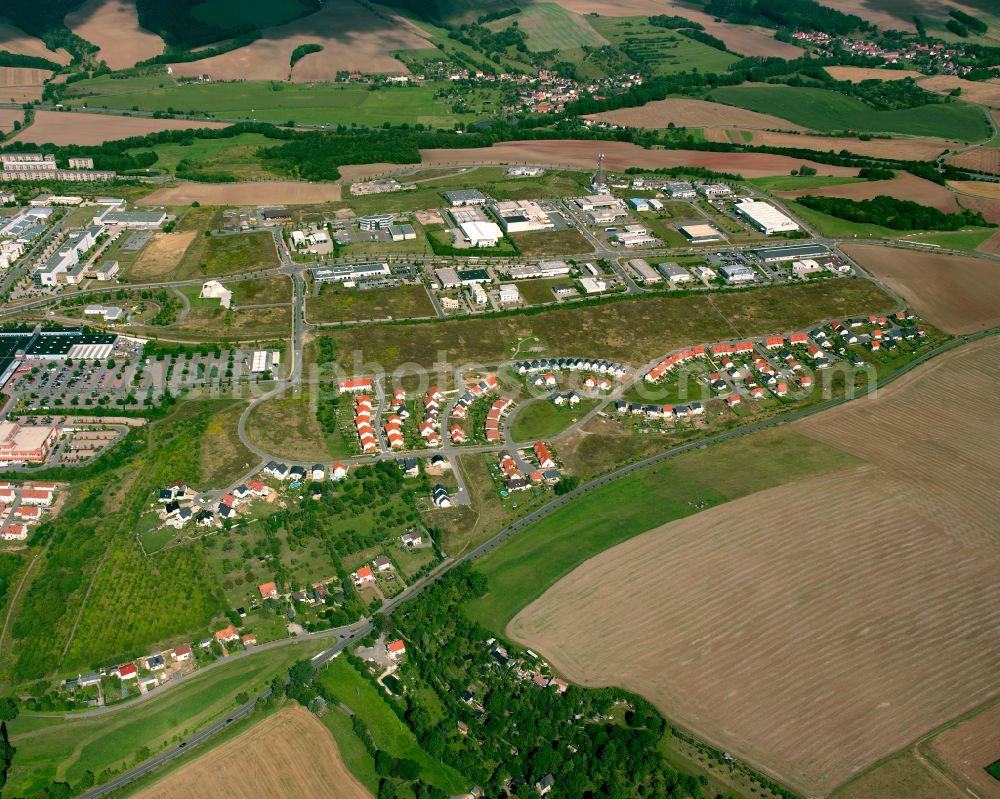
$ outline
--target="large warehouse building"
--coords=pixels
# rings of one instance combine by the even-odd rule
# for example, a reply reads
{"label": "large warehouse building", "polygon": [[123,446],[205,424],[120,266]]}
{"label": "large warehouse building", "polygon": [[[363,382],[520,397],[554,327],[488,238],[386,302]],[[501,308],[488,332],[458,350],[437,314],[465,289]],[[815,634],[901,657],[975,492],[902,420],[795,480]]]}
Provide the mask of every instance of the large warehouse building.
{"label": "large warehouse building", "polygon": [[734,207],[737,213],[742,216],[767,235],[784,232],[794,232],[800,229],[797,223],[768,203],[747,198],[743,198],[736,203]]}

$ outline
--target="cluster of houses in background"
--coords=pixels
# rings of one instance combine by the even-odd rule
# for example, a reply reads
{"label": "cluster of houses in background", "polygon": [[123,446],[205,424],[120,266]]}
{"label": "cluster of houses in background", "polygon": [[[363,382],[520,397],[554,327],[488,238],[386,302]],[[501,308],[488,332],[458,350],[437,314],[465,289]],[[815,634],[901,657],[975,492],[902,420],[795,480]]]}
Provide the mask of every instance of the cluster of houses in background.
{"label": "cluster of houses in background", "polygon": [[53,509],[57,487],[55,483],[47,482],[37,482],[18,484],[4,481],[0,483],[0,527],[0,541],[20,543],[26,541],[29,535],[29,527],[42,521],[44,515]]}

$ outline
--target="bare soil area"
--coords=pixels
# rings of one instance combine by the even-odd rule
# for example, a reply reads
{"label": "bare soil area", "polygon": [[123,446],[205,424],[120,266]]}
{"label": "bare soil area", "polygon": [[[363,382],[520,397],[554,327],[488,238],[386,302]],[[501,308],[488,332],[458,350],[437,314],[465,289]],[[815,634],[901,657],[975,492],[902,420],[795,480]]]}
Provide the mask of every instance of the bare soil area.
{"label": "bare soil area", "polygon": [[[948,185],[955,190],[961,193],[987,198],[1000,199],[1000,183],[995,183],[983,181],[949,181]],[[997,155],[1000,156],[1000,149],[997,149]],[[1000,158],[997,163],[1000,164]]]}
{"label": "bare soil area", "polygon": [[129,272],[129,279],[134,282],[149,281],[171,274],[175,271],[188,247],[197,235],[199,231],[181,231],[169,233],[156,233],[153,239],[145,246]]}
{"label": "bare soil area", "polygon": [[851,243],[840,247],[865,269],[910,303],[921,316],[940,329],[955,335],[969,333],[1000,324],[1000,264],[972,257],[901,249],[887,246]]}
{"label": "bare soil area", "polygon": [[183,130],[195,128],[220,128],[228,126],[223,123],[204,121],[195,122],[176,119],[157,119],[82,112],[67,112],[36,110],[34,124],[16,136],[17,140],[38,143],[50,143],[61,146],[70,144],[85,145],[98,145],[108,141],[143,135],[163,130]]}
{"label": "bare soil area", "polygon": [[[621,685],[649,697],[670,717],[726,750],[734,752],[809,795],[824,794],[923,733],[996,696],[1000,654],[993,632],[1000,621],[1000,539],[990,498],[1000,474],[1000,428],[995,424],[992,394],[1000,377],[1000,341],[986,340],[940,358],[879,394],[796,424],[797,430],[868,461],[863,465],[777,487],[650,531],[586,562],[516,617],[507,632],[547,657],[572,680],[591,685]],[[789,511],[776,521],[776,508]]]}
{"label": "bare soil area", "polygon": [[65,24],[76,34],[98,46],[100,50],[97,57],[105,62],[114,70],[129,68],[139,61],[153,57],[163,52],[165,44],[159,36],[140,27],[135,3],[124,0],[89,0],[65,18]]}
{"label": "bare soil area", "polygon": [[831,77],[838,81],[848,81],[855,83],[867,80],[894,81],[910,77],[919,78],[922,74],[913,70],[896,70],[867,67],[835,66],[823,67]]}
{"label": "bare soil area", "polygon": [[942,94],[948,94],[956,88],[961,88],[961,99],[970,102],[995,108],[1000,108],[1000,80],[994,79],[986,81],[969,81],[953,75],[939,75],[925,78],[919,82],[920,86],[926,90]]}
{"label": "bare soil area", "polygon": [[985,771],[986,767],[1000,759],[1000,703],[944,732],[933,739],[929,747],[930,753],[937,762],[971,788],[968,793],[984,799],[1000,799],[1000,781]]}
{"label": "bare soil area", "polygon": [[199,799],[206,796],[215,799],[242,799],[248,796],[266,796],[270,799],[299,799],[304,796],[325,797],[332,799],[371,799],[371,794],[347,769],[333,738],[321,722],[302,706],[294,705],[260,721],[246,731],[175,770],[158,782],[136,794],[137,799]]}
{"label": "bare soil area", "polygon": [[816,169],[819,175],[854,176],[858,170],[847,167],[832,166],[772,154],[688,151],[684,150],[648,150],[632,143],[571,140],[552,140],[548,141],[520,141],[498,144],[488,148],[422,150],[422,165],[429,166],[486,163],[514,164],[519,163],[543,164],[573,169],[593,169],[599,152],[605,153],[605,166],[612,171],[624,171],[627,167],[656,168],[679,166],[698,166],[718,171],[734,173],[748,178],[790,174],[791,170],[805,164]]}
{"label": "bare soil area", "polygon": [[[45,80],[49,78],[53,73],[49,70],[13,67],[0,67],[0,100],[7,102],[20,103],[35,102],[41,99]],[[23,116],[23,112],[15,111],[18,115]]]}
{"label": "bare soil area", "polygon": [[0,131],[6,132],[12,130],[14,121],[23,121],[24,112],[18,109],[0,109]]}
{"label": "bare soil area", "polygon": [[592,115],[586,118],[627,126],[646,128],[666,128],[669,123],[686,127],[726,127],[759,129],[806,130],[790,122],[774,116],[698,99],[669,98],[663,100],[653,101],[639,107],[619,109]]}
{"label": "bare soil area", "polygon": [[264,181],[218,184],[204,184],[182,181],[173,186],[158,189],[138,202],[147,205],[185,205],[196,201],[204,205],[307,204],[337,201],[341,199],[341,186],[337,184],[318,184],[290,181]]}
{"label": "bare soil area", "polygon": [[879,765],[833,793],[830,799],[929,799],[971,799],[956,789],[918,760],[912,751],[907,751]]}
{"label": "bare soil area", "polygon": [[956,144],[948,140],[931,138],[899,138],[862,140],[854,137],[833,137],[790,134],[770,131],[753,131],[751,144],[781,147],[799,147],[813,150],[824,151],[832,150],[836,152],[844,150],[861,155],[877,158],[896,158],[906,160],[933,160],[946,150],[954,148]]}
{"label": "bare soil area", "polygon": [[1000,147],[992,147],[980,146],[947,158],[948,163],[960,168],[996,174],[1000,174]]}
{"label": "bare soil area", "polygon": [[[171,65],[176,76],[195,76],[206,73],[219,80],[288,80],[299,82],[333,81],[338,71],[362,71],[368,73],[407,73],[405,66],[391,55],[395,51],[430,47],[427,37],[418,36],[411,25],[403,25],[393,13],[382,9],[377,13],[353,0],[329,0],[319,11],[284,25],[264,30],[262,38],[248,46],[203,60]],[[316,44],[324,48],[320,52],[307,55],[291,71],[290,60],[294,48],[304,44]]]}
{"label": "bare soil area", "polygon": [[790,191],[776,191],[776,195],[792,199],[804,194],[860,200],[871,199],[880,195],[886,195],[900,199],[912,201],[931,206],[947,212],[957,211],[960,207],[958,199],[955,194],[943,186],[905,172],[899,172],[895,178],[888,180],[859,182],[806,190]]}
{"label": "bare soil area", "polygon": [[43,58],[61,65],[69,64],[71,60],[70,54],[64,49],[53,51],[48,49],[42,40],[27,34],[18,28],[6,22],[0,16],[0,49],[13,53]]}

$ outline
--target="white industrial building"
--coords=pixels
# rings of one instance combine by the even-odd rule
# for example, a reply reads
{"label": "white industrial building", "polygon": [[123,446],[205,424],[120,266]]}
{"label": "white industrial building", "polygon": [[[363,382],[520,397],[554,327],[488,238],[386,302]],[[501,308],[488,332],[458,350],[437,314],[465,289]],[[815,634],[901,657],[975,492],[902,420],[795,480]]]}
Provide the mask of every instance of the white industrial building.
{"label": "white industrial building", "polygon": [[648,284],[662,281],[662,276],[643,259],[630,259],[628,263],[629,268],[636,274],[641,281]]}
{"label": "white industrial building", "polygon": [[115,226],[130,229],[156,229],[160,227],[166,222],[167,214],[163,209],[148,211],[124,211],[124,205],[119,206],[108,206],[93,217],[93,224],[98,225]]}
{"label": "white industrial building", "polygon": [[756,273],[751,268],[741,265],[727,265],[720,267],[720,272],[725,280],[731,284],[753,282],[757,277]]}
{"label": "white industrial building", "polygon": [[767,235],[784,232],[794,232],[800,229],[799,225],[787,216],[768,203],[747,198],[742,198],[734,206],[735,211]]}
{"label": "white industrial building", "polygon": [[716,228],[711,225],[705,224],[697,224],[678,227],[679,232],[686,238],[693,243],[703,243],[707,242],[718,241],[722,238],[720,233]]}
{"label": "white industrial building", "polygon": [[658,265],[658,270],[671,284],[675,284],[692,281],[692,276],[688,271],[675,262],[665,262]]}
{"label": "white industrial building", "polygon": [[511,283],[512,284],[501,284],[499,290],[498,299],[501,304],[515,304],[521,302],[521,296],[516,285]]}
{"label": "white industrial building", "polygon": [[697,193],[691,183],[684,181],[672,181],[667,183],[664,189],[669,196],[674,199],[690,199],[696,197]]}
{"label": "white industrial building", "polygon": [[271,370],[280,363],[280,351],[276,350],[257,350],[252,353],[250,371],[254,374],[259,374]]}
{"label": "white industrial building", "polygon": [[607,290],[608,286],[607,282],[602,279],[591,277],[585,277],[580,279],[579,283],[586,294],[594,294],[603,292]]}
{"label": "white industrial building", "polygon": [[567,276],[572,272],[572,266],[565,261],[557,260],[543,261],[533,264],[511,267],[508,273],[511,280],[518,280],[540,278],[551,278]]}
{"label": "white industrial building", "polygon": [[533,231],[551,229],[555,226],[548,214],[537,201],[529,200],[514,200],[493,203],[491,209],[499,221],[500,226],[509,233]]}
{"label": "white industrial building", "polygon": [[609,210],[615,210],[626,211],[625,206],[622,201],[610,194],[598,194],[575,198],[572,200],[582,211]]}
{"label": "white industrial building", "polygon": [[714,184],[703,184],[699,187],[699,191],[707,198],[711,198],[729,196],[733,193],[731,187],[725,184],[716,183]]}
{"label": "white industrial building", "polygon": [[340,282],[349,283],[359,279],[363,279],[379,277],[388,277],[392,272],[387,263],[366,263],[362,264],[333,266],[329,267],[320,267],[312,270],[314,280],[318,283],[333,282]]}
{"label": "white industrial building", "polygon": [[434,270],[434,274],[439,286],[442,290],[455,289],[461,287],[461,282],[456,269],[449,267],[441,267]]}
{"label": "white industrial building", "polygon": [[647,232],[625,232],[619,233],[616,237],[617,241],[624,247],[628,248],[632,248],[655,245],[661,241]]}
{"label": "white industrial building", "polygon": [[495,247],[503,236],[503,232],[497,224],[492,222],[472,221],[458,223],[462,237],[473,247]]}

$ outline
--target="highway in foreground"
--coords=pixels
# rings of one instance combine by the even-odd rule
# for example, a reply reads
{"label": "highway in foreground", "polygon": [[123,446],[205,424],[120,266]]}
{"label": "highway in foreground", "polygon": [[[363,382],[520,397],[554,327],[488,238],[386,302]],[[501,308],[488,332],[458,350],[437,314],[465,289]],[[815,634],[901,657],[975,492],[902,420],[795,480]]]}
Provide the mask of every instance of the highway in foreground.
{"label": "highway in foreground", "polygon": [[[807,408],[679,446],[628,465],[598,477],[556,498],[505,528],[483,543],[458,559],[443,561],[437,568],[395,598],[385,603],[377,612],[388,616],[405,603],[420,595],[424,589],[438,581],[455,567],[483,556],[515,534],[590,491],[651,465],[666,461],[687,452],[707,447],[766,429],[786,424],[823,412],[852,401],[858,397],[841,397]],[[164,751],[104,784],[81,794],[82,799],[93,799],[107,795],[146,775],[197,747],[238,719],[243,718],[252,712],[257,702],[271,696],[269,688],[252,701],[242,706],[185,741]],[[907,374],[931,359],[971,342],[1000,333],[1000,326],[953,339],[906,364],[879,383],[877,387],[882,388]],[[369,618],[352,634],[315,656],[312,661],[318,666],[329,662],[354,642],[369,634],[375,627]]]}

